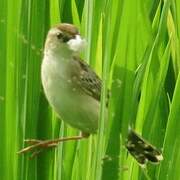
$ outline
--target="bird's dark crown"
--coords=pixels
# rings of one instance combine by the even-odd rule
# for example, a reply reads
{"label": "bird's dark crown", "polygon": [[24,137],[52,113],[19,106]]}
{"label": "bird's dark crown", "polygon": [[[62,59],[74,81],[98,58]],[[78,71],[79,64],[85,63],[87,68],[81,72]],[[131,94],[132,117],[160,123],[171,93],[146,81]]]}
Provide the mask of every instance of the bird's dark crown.
{"label": "bird's dark crown", "polygon": [[67,34],[74,36],[78,34],[79,34],[78,28],[75,26],[71,24],[66,23],[62,23],[58,25],[57,24],[57,28],[61,31]]}

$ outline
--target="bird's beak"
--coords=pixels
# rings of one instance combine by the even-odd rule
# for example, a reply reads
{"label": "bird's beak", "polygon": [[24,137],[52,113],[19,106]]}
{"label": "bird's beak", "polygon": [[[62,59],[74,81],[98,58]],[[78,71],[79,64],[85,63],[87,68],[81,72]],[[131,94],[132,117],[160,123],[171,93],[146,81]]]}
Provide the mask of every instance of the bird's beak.
{"label": "bird's beak", "polygon": [[86,40],[81,38],[81,36],[80,35],[76,35],[74,39],[69,40],[67,43],[70,49],[76,52],[80,51],[84,48],[86,44]]}

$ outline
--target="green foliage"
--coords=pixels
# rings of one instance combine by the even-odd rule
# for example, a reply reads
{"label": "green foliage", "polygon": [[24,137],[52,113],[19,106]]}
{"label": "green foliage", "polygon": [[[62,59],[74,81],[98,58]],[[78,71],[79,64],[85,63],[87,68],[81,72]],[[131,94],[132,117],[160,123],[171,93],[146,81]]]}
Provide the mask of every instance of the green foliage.
{"label": "green foliage", "polygon": [[[180,179],[179,167],[180,163],[180,123],[179,119],[180,109],[180,79],[179,75],[180,65],[180,0],[158,0],[117,0],[46,0],[42,1],[34,0],[0,0],[0,7],[0,136],[0,180],[34,180],[38,179],[49,180],[106,180],[131,179],[135,180],[152,179],[163,180],[167,179],[175,180]],[[33,159],[29,160],[30,154],[18,155],[17,151],[26,145],[23,140],[27,138],[49,139],[66,136],[71,136],[79,133],[56,118],[55,114],[50,108],[42,90],[40,78],[40,66],[43,55],[43,46],[47,31],[51,26],[61,22],[73,23],[78,26],[83,36],[87,39],[88,45],[82,56],[95,70],[102,78],[103,83],[101,101],[101,115],[98,134],[82,141],[60,143],[57,149],[46,150]],[[145,170],[126,152],[125,145],[126,138],[129,125],[133,128],[150,142],[163,151],[164,160],[158,165],[148,164]],[[107,125],[104,121],[106,103],[107,89],[112,89],[109,104],[109,120]]]}

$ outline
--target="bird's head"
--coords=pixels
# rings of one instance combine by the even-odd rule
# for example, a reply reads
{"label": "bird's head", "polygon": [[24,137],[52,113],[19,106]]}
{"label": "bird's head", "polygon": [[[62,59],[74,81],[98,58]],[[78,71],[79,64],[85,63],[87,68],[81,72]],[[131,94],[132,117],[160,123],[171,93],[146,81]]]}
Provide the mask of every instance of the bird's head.
{"label": "bird's head", "polygon": [[70,53],[76,53],[82,50],[86,43],[84,39],[82,39],[77,28],[73,25],[72,24],[62,23],[50,29],[47,36],[45,46],[45,51],[49,50],[54,51],[62,51]]}

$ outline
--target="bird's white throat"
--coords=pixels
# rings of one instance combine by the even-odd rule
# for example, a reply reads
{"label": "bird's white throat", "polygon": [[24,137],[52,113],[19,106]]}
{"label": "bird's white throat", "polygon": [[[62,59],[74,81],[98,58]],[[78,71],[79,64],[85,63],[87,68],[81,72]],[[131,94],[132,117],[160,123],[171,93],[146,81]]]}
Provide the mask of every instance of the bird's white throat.
{"label": "bird's white throat", "polygon": [[82,39],[80,35],[76,35],[75,39],[73,39],[69,40],[67,44],[68,44],[70,49],[76,52],[78,52],[85,48],[86,44],[86,43],[85,39]]}

